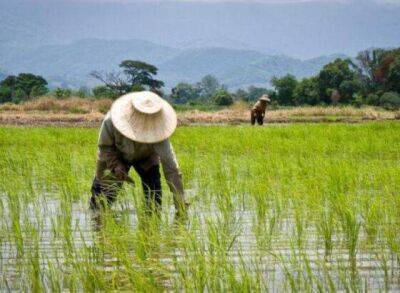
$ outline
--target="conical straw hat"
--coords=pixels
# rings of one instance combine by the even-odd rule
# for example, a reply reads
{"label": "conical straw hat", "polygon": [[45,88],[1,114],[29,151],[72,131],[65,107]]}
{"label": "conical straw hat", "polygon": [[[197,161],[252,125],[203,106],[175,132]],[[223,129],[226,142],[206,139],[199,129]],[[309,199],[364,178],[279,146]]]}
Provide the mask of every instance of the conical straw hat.
{"label": "conical straw hat", "polygon": [[117,99],[113,104],[110,111],[112,123],[120,133],[131,140],[143,143],[154,143],[162,141],[170,137],[176,128],[177,124],[177,117],[175,112],[171,105],[156,94],[148,91],[144,91],[140,92],[136,92],[125,95]]}
{"label": "conical straw hat", "polygon": [[266,94],[265,94],[261,96],[260,100],[270,102],[271,101],[268,95]]}

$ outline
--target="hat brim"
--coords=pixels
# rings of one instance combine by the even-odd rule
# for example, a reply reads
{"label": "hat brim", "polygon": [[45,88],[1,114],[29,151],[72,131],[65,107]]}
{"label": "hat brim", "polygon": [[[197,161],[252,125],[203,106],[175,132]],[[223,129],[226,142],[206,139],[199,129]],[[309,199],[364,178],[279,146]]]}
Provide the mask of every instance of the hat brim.
{"label": "hat brim", "polygon": [[175,112],[171,105],[163,99],[159,98],[162,106],[160,111],[151,115],[140,112],[135,109],[132,104],[132,100],[139,96],[140,92],[125,95],[117,99],[112,106],[110,112],[112,123],[119,132],[126,137],[134,141],[142,143],[155,143],[160,142],[170,137],[177,127],[177,117]]}

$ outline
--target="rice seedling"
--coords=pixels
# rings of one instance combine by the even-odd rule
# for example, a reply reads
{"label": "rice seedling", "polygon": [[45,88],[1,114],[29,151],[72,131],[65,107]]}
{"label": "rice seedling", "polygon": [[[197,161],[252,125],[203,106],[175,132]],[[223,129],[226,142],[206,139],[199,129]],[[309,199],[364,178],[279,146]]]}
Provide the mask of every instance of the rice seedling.
{"label": "rice seedling", "polygon": [[[127,185],[121,191],[115,204],[101,213],[91,213],[88,208],[88,199],[95,166],[97,129],[41,127],[24,128],[5,126],[0,128],[0,290],[57,291],[133,290],[138,291],[274,291],[399,290],[400,262],[400,167],[400,125],[396,122],[370,122],[361,124],[289,125],[254,128],[247,126],[195,126],[179,128],[172,139],[181,166],[191,208],[187,219],[175,219],[172,198],[164,181],[163,210],[159,216],[150,217],[144,213],[143,195],[139,184],[134,187]],[[132,171],[131,176],[138,182],[138,176]]]}

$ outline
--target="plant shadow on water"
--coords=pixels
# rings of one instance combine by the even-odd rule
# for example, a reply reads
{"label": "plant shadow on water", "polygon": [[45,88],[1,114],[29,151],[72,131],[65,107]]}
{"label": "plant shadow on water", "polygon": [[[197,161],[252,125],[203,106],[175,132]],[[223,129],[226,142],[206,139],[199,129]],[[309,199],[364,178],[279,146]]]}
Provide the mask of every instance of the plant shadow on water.
{"label": "plant shadow on water", "polygon": [[[400,290],[400,201],[399,138],[395,134],[400,131],[400,125],[391,123],[377,124],[372,123],[360,126],[337,125],[333,126],[307,125],[257,129],[246,127],[195,127],[181,128],[174,138],[191,204],[187,218],[176,219],[171,195],[164,186],[163,209],[159,216],[147,216],[143,211],[143,196],[139,187],[123,189],[114,206],[99,213],[89,211],[87,201],[95,154],[95,130],[39,128],[28,129],[0,128],[0,280],[0,290],[55,291],[133,290],[138,291],[323,291]],[[243,143],[243,137],[251,139],[252,148]],[[1,138],[12,132],[13,136],[7,141]]]}

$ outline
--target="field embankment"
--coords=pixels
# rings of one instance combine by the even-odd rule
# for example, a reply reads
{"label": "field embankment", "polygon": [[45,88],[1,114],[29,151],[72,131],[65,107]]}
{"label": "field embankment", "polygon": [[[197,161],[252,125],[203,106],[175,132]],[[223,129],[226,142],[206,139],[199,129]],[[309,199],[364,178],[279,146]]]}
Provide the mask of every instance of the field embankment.
{"label": "field embankment", "polygon": [[[100,122],[111,105],[112,101],[108,99],[96,100],[73,98],[62,100],[57,100],[53,98],[43,97],[36,100],[17,105],[7,103],[0,106],[0,124],[26,125],[97,126]],[[351,106],[329,107],[324,106],[302,107],[271,109],[268,110],[266,123],[327,122],[344,122],[355,123],[364,121],[379,120],[393,120],[400,119],[400,111],[390,111],[375,107],[368,107],[356,108]],[[250,105],[241,102],[237,102],[232,106],[213,111],[203,111],[195,109],[180,111],[178,109],[178,120],[181,125],[200,124],[240,124],[249,122],[249,113]]]}

